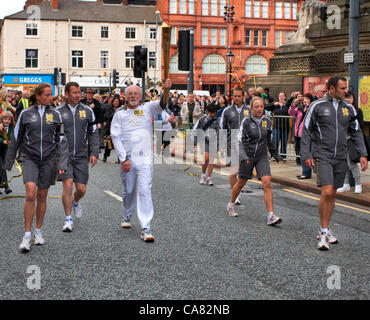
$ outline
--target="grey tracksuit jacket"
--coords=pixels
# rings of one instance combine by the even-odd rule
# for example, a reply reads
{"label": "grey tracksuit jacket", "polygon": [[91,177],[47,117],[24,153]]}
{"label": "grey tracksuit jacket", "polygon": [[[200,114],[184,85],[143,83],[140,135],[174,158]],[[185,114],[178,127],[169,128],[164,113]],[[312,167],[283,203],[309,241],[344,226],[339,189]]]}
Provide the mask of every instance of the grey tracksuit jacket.
{"label": "grey tracksuit jacket", "polygon": [[11,170],[19,147],[24,142],[22,150],[25,156],[36,162],[45,161],[54,158],[58,151],[59,155],[59,169],[67,170],[68,160],[68,142],[62,137],[60,137],[60,131],[62,120],[60,113],[48,106],[45,107],[45,110],[42,119],[40,116],[37,105],[33,105],[21,112],[17,122],[11,142],[8,150],[5,168]]}
{"label": "grey tracksuit jacket", "polygon": [[92,156],[99,157],[99,150],[100,146],[99,133],[95,123],[96,121],[93,110],[89,107],[79,102],[75,107],[75,111],[74,116],[67,104],[55,109],[60,113],[63,120],[63,128],[64,134],[67,139],[69,147],[69,156],[78,159],[87,158],[88,154],[88,147],[87,140],[89,144]]}
{"label": "grey tracksuit jacket", "polygon": [[[342,100],[336,100],[329,96],[324,97],[324,98],[314,101],[310,106],[306,113],[304,120],[304,126],[302,131],[301,146],[301,153],[302,161],[313,158],[336,159],[347,159],[347,134],[351,137],[354,145],[360,156],[367,156],[366,148],[364,142],[361,129],[356,118],[356,112],[353,106]],[[310,139],[312,139],[312,152],[310,149]],[[339,103],[336,111],[334,103]]]}
{"label": "grey tracksuit jacket", "polygon": [[[197,134],[198,139],[201,139],[200,135],[201,136],[205,136],[205,142],[209,144],[209,129],[213,130],[212,134],[215,134],[216,141],[218,141],[218,134],[220,123],[219,125],[219,120],[215,115],[215,120],[212,124],[208,126],[208,123],[213,119],[207,115],[203,115],[197,122],[193,128],[193,132]],[[198,130],[198,131],[195,130],[199,129]]]}
{"label": "grey tracksuit jacket", "polygon": [[237,108],[235,105],[231,105],[224,110],[221,116],[220,123],[220,128],[223,129],[227,129],[227,145],[228,153],[230,152],[231,148],[231,130],[234,129],[239,130],[242,122],[245,117],[250,117],[251,113],[251,110],[249,106],[243,105],[240,114],[237,110]]}
{"label": "grey tracksuit jacket", "polygon": [[244,161],[252,159],[259,159],[267,157],[267,149],[275,159],[280,160],[280,157],[277,151],[275,146],[272,142],[272,123],[270,119],[264,115],[263,115],[260,121],[257,120],[252,117],[248,117],[244,119],[242,123],[240,128],[238,137],[239,143],[239,160]]}

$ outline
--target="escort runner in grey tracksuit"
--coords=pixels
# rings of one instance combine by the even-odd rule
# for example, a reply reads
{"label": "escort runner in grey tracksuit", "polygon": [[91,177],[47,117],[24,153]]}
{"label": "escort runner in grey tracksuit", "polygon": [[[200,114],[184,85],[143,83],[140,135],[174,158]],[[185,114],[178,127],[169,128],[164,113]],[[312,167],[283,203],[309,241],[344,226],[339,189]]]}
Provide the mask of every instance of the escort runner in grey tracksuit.
{"label": "escort runner in grey tracksuit", "polygon": [[[200,146],[202,152],[211,152],[212,158],[217,156],[218,147],[219,143],[218,138],[218,134],[220,126],[219,120],[216,115],[213,119],[208,115],[203,115],[197,122],[193,128],[193,133],[197,138],[197,142]],[[210,143],[213,144],[210,149]]]}
{"label": "escort runner in grey tracksuit", "polygon": [[[250,117],[251,113],[251,110],[249,106],[243,105],[239,110],[236,105],[231,105],[224,110],[221,117],[220,122],[220,129],[227,129],[227,156],[232,158],[232,163],[235,165],[239,163],[239,159],[237,158],[238,152],[237,153],[238,147],[238,143],[237,136],[242,122],[245,117]],[[234,133],[232,133],[232,130],[235,130]],[[236,157],[234,160],[234,155]],[[233,157],[232,154],[232,150],[233,152]]]}
{"label": "escort runner in grey tracksuit", "polygon": [[60,113],[47,106],[40,106],[34,105],[26,109],[20,113],[8,151],[5,167],[7,170],[11,170],[15,159],[18,148],[23,144],[23,151],[24,155],[23,166],[23,182],[35,182],[39,188],[49,188],[55,181],[57,173],[56,159],[57,151],[59,154],[59,170],[66,170],[68,161],[68,145],[66,139],[60,136],[60,128],[62,123],[62,119]]}
{"label": "escort runner in grey tracksuit", "polygon": [[[246,117],[243,121],[241,125],[238,137],[239,143],[240,171],[238,175],[241,180],[248,180],[252,178],[253,167],[256,167],[257,173],[259,178],[271,175],[270,167],[268,157],[268,150],[275,159],[279,161],[280,157],[276,148],[272,141],[272,121],[266,116],[264,115],[259,119],[252,117]],[[249,159],[249,164],[245,163]]]}
{"label": "escort runner in grey tracksuit", "polygon": [[79,102],[75,107],[71,107],[67,103],[57,109],[63,120],[63,124],[64,134],[67,139],[69,147],[69,160],[67,172],[60,176],[64,180],[72,177],[76,183],[87,184],[88,180],[88,142],[90,146],[91,156],[99,157],[99,148],[100,146],[99,135],[95,121],[95,116],[93,110],[89,107]]}
{"label": "escort runner in grey tracksuit", "polygon": [[[329,96],[327,96],[312,103],[308,110],[304,119],[304,126],[302,131],[301,150],[302,161],[314,158],[318,170],[317,177],[319,186],[324,185],[334,185],[335,189],[340,188],[343,184],[347,168],[347,134],[352,139],[354,146],[360,157],[366,157],[367,153],[362,134],[359,124],[356,118],[356,112],[353,106],[342,100],[338,100]],[[330,177],[330,171],[323,167],[326,163],[330,163],[334,169],[334,177]],[[310,149],[310,140],[312,140],[312,152]]]}

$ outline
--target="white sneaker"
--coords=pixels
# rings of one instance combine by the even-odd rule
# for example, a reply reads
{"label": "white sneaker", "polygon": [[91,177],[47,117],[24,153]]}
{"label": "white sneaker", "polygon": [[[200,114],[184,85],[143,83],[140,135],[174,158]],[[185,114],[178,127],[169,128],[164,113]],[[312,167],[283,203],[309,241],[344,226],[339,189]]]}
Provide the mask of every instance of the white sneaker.
{"label": "white sneaker", "polygon": [[43,237],[42,236],[41,230],[39,233],[35,232],[34,231],[33,238],[33,244],[36,245],[41,245],[45,244],[45,241]]}
{"label": "white sneaker", "polygon": [[67,220],[66,218],[65,223],[62,230],[64,232],[72,232],[73,228],[73,221],[71,220]]}
{"label": "white sneaker", "polygon": [[349,191],[350,189],[350,185],[348,184],[344,184],[341,188],[337,189],[337,192],[341,193],[342,192]]}
{"label": "white sneaker", "polygon": [[269,215],[267,225],[270,226],[271,226],[281,223],[282,221],[279,217],[274,214],[270,214],[272,215]]}
{"label": "white sneaker", "polygon": [[27,238],[24,237],[22,242],[20,246],[19,245],[19,249],[20,249],[22,253],[26,253],[30,251],[31,247],[31,242],[32,238],[31,237]]}
{"label": "white sneaker", "polygon": [[327,238],[327,242],[330,244],[334,244],[338,243],[338,239],[333,235],[330,228],[328,229]]}
{"label": "white sneaker", "polygon": [[239,196],[238,196],[235,201],[235,205],[241,205],[240,201]]}
{"label": "white sneaker", "polygon": [[207,180],[207,185],[209,186],[213,186],[214,185],[212,180],[209,176]]}
{"label": "white sneaker", "polygon": [[147,232],[143,230],[141,233],[141,240],[142,238],[144,242],[154,242],[155,239],[154,239],[153,235],[149,232]]}
{"label": "white sneaker", "polygon": [[121,222],[121,227],[125,229],[130,229],[132,226],[131,222],[128,220],[123,219],[122,224]]}
{"label": "white sneaker", "polygon": [[361,194],[362,192],[362,185],[355,185],[355,189],[354,193],[357,194]]}
{"label": "white sneaker", "polygon": [[321,232],[320,234],[320,238],[317,246],[318,250],[329,250],[329,245],[327,241],[327,236],[325,232]]}
{"label": "white sneaker", "polygon": [[206,183],[206,177],[202,175],[200,180],[200,184],[203,185],[207,184]]}
{"label": "white sneaker", "polygon": [[235,205],[234,205],[231,203],[230,202],[227,206],[227,210],[229,215],[235,217],[239,216],[238,215],[237,211],[236,213]]}
{"label": "white sneaker", "polygon": [[73,211],[74,213],[77,218],[81,218],[82,216],[82,208],[80,204],[75,202],[74,199],[72,203]]}

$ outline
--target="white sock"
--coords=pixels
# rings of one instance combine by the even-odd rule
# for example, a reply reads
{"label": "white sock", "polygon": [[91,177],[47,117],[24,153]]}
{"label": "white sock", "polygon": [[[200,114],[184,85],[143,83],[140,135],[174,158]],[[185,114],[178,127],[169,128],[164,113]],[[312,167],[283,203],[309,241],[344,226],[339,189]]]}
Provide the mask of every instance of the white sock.
{"label": "white sock", "polygon": [[24,238],[31,238],[31,232],[25,232]]}
{"label": "white sock", "polygon": [[38,235],[41,231],[41,229],[35,229],[35,231]]}
{"label": "white sock", "polygon": [[274,212],[268,212],[268,214],[269,216],[274,215]]}
{"label": "white sock", "polygon": [[235,205],[236,204],[230,201],[228,205],[231,206],[231,205]]}
{"label": "white sock", "polygon": [[72,216],[70,215],[71,216],[66,216],[66,221],[72,221]]}
{"label": "white sock", "polygon": [[202,177],[206,178],[208,176],[206,175],[208,174],[204,173],[203,172]]}
{"label": "white sock", "polygon": [[320,231],[326,233],[324,234],[328,234],[328,228],[321,228],[320,226]]}

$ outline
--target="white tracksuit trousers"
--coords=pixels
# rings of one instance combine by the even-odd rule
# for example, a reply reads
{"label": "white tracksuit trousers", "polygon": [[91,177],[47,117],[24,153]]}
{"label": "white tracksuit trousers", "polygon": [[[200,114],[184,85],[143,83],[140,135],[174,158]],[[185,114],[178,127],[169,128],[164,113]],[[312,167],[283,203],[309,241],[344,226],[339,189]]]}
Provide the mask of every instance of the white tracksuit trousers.
{"label": "white tracksuit trousers", "polygon": [[135,162],[131,161],[131,170],[127,173],[123,172],[121,167],[121,176],[123,187],[123,211],[124,219],[130,219],[131,215],[136,211],[142,229],[150,229],[151,225],[151,221],[154,213],[151,191],[152,186],[153,166],[152,164],[135,164]]}

